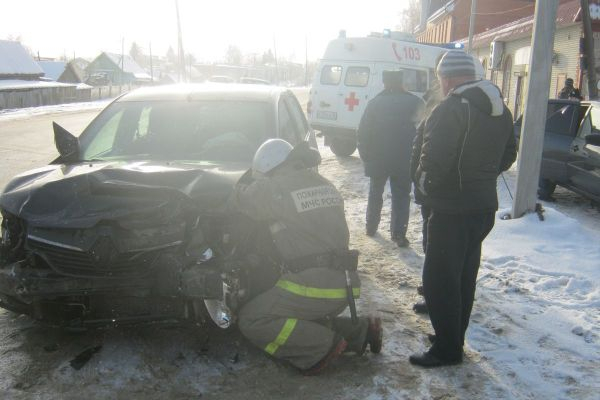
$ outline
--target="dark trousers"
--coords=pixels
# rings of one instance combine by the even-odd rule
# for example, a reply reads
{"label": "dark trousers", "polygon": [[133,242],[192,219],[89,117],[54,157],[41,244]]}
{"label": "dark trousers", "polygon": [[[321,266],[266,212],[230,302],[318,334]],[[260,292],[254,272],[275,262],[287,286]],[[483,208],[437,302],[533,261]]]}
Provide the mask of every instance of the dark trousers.
{"label": "dark trousers", "polygon": [[366,219],[367,230],[377,230],[381,217],[381,213],[383,202],[383,194],[386,183],[389,177],[392,199],[392,208],[390,224],[390,232],[393,237],[404,237],[406,233],[409,216],[411,180],[390,176],[370,177],[370,183]]}
{"label": "dark trousers", "polygon": [[422,245],[424,253],[426,251],[427,239],[427,233],[428,221],[431,211],[429,207],[425,205],[421,205],[422,227]]}
{"label": "dark trousers", "polygon": [[481,244],[494,225],[494,212],[461,215],[440,213],[433,210],[428,220],[426,253],[423,274],[423,290],[431,322],[436,334],[436,340],[429,352],[436,357],[446,360],[462,360],[462,348],[472,309],[481,254]]}

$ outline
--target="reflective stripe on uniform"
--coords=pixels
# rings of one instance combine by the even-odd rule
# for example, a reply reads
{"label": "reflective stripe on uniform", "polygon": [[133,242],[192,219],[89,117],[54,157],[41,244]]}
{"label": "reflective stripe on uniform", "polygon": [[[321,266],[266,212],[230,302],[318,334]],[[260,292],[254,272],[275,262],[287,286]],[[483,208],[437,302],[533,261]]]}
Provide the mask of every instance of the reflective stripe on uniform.
{"label": "reflective stripe on uniform", "polygon": [[[346,299],[346,288],[336,289],[328,289],[308,287],[286,280],[279,280],[276,285],[278,287],[294,294],[305,297],[323,299]],[[353,288],[353,296],[357,299],[360,295],[360,288]]]}
{"label": "reflective stripe on uniform", "polygon": [[268,354],[273,355],[277,350],[281,346],[285,344],[290,335],[294,329],[298,319],[287,319],[283,327],[278,335],[274,341],[268,344],[265,348],[265,350]]}

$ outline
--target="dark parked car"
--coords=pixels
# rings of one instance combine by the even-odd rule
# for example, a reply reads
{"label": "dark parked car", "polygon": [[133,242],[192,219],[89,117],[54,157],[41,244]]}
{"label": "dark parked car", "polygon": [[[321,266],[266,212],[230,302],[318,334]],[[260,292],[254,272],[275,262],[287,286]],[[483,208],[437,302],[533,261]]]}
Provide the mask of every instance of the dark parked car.
{"label": "dark parked car", "polygon": [[[551,99],[548,105],[540,179],[540,188],[538,192],[541,198],[548,198],[554,191],[557,184],[591,199],[596,203],[600,203],[600,131],[596,128],[600,126],[600,102],[592,101],[578,101]],[[519,135],[521,127],[521,117],[515,123],[515,132]]]}
{"label": "dark parked car", "polygon": [[242,269],[227,260],[234,250],[230,233],[236,229],[236,220],[227,214],[226,202],[236,182],[249,168],[256,149],[267,138],[280,137],[294,144],[307,140],[317,145],[295,95],[286,89],[254,85],[178,85],[139,89],[120,97],[104,109],[77,138],[55,124],[55,140],[60,156],[49,165],[17,176],[6,187],[0,196],[0,209],[2,216],[0,250],[0,306],[54,325],[74,327],[151,321],[201,319],[207,314],[222,327],[228,327],[237,304],[248,292],[252,267],[266,262],[253,256]]}

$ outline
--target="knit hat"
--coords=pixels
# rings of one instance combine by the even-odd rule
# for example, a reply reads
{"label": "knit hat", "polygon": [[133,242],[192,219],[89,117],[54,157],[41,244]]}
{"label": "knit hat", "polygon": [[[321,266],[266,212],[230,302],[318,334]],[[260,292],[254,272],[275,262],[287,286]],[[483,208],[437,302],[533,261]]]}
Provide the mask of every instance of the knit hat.
{"label": "knit hat", "polygon": [[437,67],[437,73],[438,77],[447,77],[445,78],[463,76],[476,76],[477,74],[474,57],[462,51],[456,50],[452,50],[445,53],[440,60]]}

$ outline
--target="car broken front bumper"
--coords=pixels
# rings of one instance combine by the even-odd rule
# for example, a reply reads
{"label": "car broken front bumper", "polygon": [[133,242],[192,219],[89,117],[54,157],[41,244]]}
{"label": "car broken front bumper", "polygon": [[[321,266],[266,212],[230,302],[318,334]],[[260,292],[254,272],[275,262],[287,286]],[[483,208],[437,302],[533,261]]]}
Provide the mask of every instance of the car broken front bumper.
{"label": "car broken front bumper", "polygon": [[173,322],[187,320],[195,317],[193,303],[207,298],[220,299],[223,293],[223,283],[218,265],[196,265],[185,268],[174,259],[166,256],[161,258],[162,264],[153,268],[155,274],[133,279],[120,279],[101,277],[88,278],[61,276],[48,269],[33,268],[24,261],[16,262],[0,267],[0,306],[14,312],[28,315],[33,318],[52,325],[74,327],[87,327],[169,321]]}

